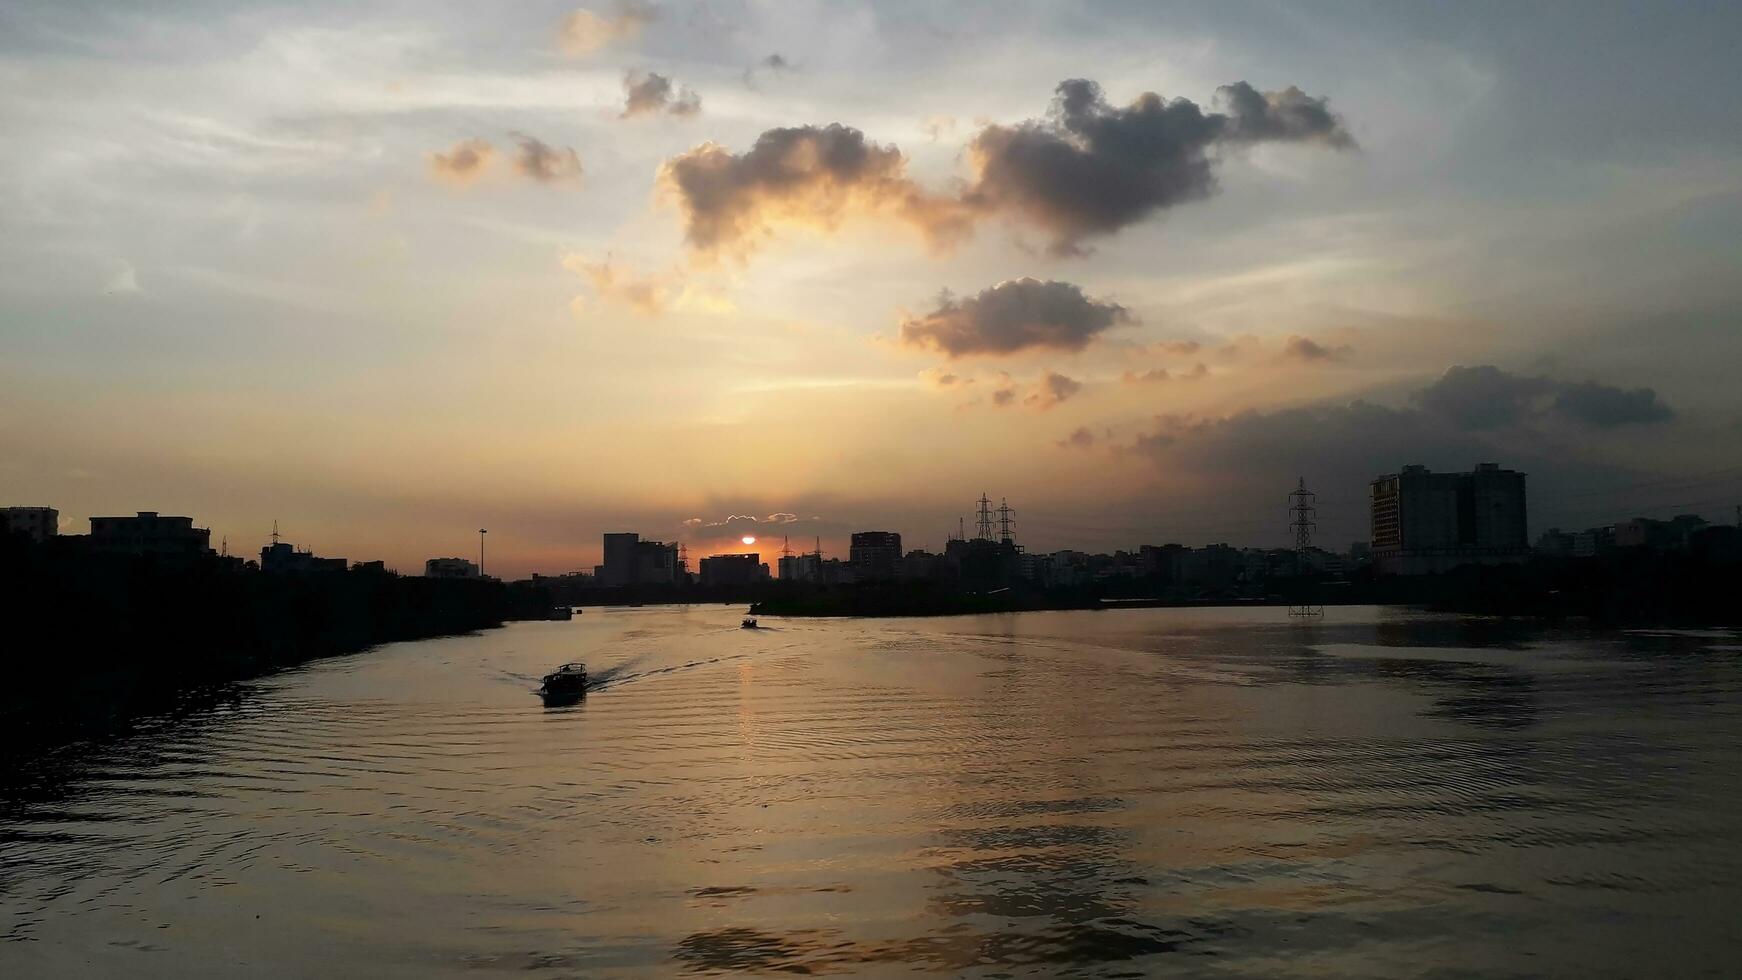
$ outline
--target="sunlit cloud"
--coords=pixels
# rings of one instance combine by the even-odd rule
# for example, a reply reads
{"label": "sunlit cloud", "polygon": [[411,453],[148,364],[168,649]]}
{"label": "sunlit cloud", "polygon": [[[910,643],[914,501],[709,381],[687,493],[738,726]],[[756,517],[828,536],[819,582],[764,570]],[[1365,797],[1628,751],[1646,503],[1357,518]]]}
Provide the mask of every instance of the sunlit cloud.
{"label": "sunlit cloud", "polygon": [[611,11],[602,14],[586,8],[577,9],[562,19],[557,30],[558,45],[564,53],[576,57],[591,54],[609,45],[637,38],[647,26],[659,17],[658,7],[640,0],[621,0]]}
{"label": "sunlit cloud", "polygon": [[958,201],[928,193],[907,175],[907,160],[897,148],[868,141],[859,130],[838,124],[767,130],[750,150],[740,154],[710,141],[665,162],[659,179],[684,216],[686,241],[698,254],[746,256],[782,226],[805,226],[831,232],[849,217],[880,215],[915,226],[935,248],[949,248],[969,232],[969,214]]}
{"label": "sunlit cloud", "polygon": [[601,261],[591,260],[582,255],[571,253],[562,258],[562,267],[585,277],[600,301],[625,306],[642,316],[655,317],[670,311],[712,314],[728,314],[736,312],[736,306],[724,295],[691,282],[682,271],[648,274],[639,274],[607,258]]}
{"label": "sunlit cloud", "polygon": [[432,175],[437,179],[445,182],[462,185],[475,181],[487,170],[494,156],[494,149],[488,141],[480,138],[471,138],[456,143],[449,151],[430,153],[429,164]]}

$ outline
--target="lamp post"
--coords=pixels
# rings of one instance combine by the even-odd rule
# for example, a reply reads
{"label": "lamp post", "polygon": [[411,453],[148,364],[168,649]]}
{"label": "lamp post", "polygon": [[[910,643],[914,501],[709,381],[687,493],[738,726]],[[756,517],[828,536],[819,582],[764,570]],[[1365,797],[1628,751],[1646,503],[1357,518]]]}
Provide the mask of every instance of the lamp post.
{"label": "lamp post", "polygon": [[478,566],[480,579],[484,577],[484,537],[488,530],[480,528],[478,532],[480,536],[479,549],[479,561]]}

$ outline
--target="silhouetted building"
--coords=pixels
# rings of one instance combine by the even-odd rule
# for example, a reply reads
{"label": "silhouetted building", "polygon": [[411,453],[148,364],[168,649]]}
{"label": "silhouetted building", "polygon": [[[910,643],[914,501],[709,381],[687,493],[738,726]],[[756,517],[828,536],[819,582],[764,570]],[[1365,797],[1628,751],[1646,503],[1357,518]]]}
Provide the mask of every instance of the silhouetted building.
{"label": "silhouetted building", "polygon": [[898,573],[903,555],[900,534],[887,531],[864,531],[852,533],[850,540],[849,560],[860,580],[894,577]]}
{"label": "silhouetted building", "polygon": [[383,560],[354,562],[351,566],[351,572],[365,574],[387,574],[388,570]]}
{"label": "silhouetted building", "polygon": [[1573,553],[1576,535],[1562,531],[1558,528],[1552,528],[1543,533],[1537,540],[1534,549],[1538,554],[1551,557],[1570,557]]}
{"label": "silhouetted building", "polygon": [[1707,521],[1693,514],[1683,514],[1666,521],[1643,518],[1636,518],[1614,525],[1614,546],[1618,548],[1646,548],[1654,550],[1687,550],[1691,535],[1707,527]]}
{"label": "silhouetted building", "polygon": [[1584,558],[1594,557],[1611,551],[1615,546],[1615,527],[1610,525],[1587,529],[1573,535],[1572,556]]}
{"label": "silhouetted building", "polygon": [[777,563],[778,577],[782,582],[819,582],[821,578],[821,557],[813,552],[780,556]]}
{"label": "silhouetted building", "polygon": [[26,536],[37,543],[41,543],[58,534],[58,511],[53,508],[20,506],[0,508],[0,533],[8,532]]}
{"label": "silhouetted building", "polygon": [[604,563],[595,569],[595,577],[600,585],[619,586],[654,584],[676,584],[681,578],[677,545],[654,541],[643,541],[634,532],[617,532],[603,534]]}
{"label": "silhouetted building", "polygon": [[210,529],[194,527],[192,517],[161,516],[156,512],[139,512],[133,517],[91,517],[90,546],[95,550],[129,554],[184,558],[201,556],[209,552]]}
{"label": "silhouetted building", "polygon": [[477,564],[463,558],[447,557],[449,558],[433,558],[426,561],[424,578],[480,578],[480,570]]}
{"label": "silhouetted building", "polygon": [[310,551],[299,551],[288,543],[275,541],[262,549],[259,568],[265,573],[298,574],[317,572],[344,572],[348,564],[345,558],[319,558]]}
{"label": "silhouetted building", "polygon": [[726,586],[747,585],[762,581],[767,578],[767,567],[760,562],[759,554],[753,553],[713,555],[700,560],[700,577],[702,586]]}
{"label": "silhouetted building", "polygon": [[1525,474],[1484,462],[1468,473],[1434,473],[1419,465],[1406,466],[1400,473],[1380,477],[1370,484],[1374,559],[1382,572],[1397,574],[1426,574],[1474,563],[1490,564],[1521,561],[1528,555]]}

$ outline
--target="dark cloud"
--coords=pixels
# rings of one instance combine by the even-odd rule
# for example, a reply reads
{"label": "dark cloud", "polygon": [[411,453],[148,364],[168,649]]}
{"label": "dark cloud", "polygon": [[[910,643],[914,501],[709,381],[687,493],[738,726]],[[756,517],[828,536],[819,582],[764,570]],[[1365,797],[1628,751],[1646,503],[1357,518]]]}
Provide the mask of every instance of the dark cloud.
{"label": "dark cloud", "polygon": [[1515,425],[1528,420],[1539,412],[1542,401],[1553,393],[1556,384],[1545,376],[1523,376],[1511,374],[1492,365],[1465,366],[1453,365],[1433,384],[1412,394],[1411,399],[1424,410],[1448,421],[1461,430],[1480,431]]}
{"label": "dark cloud", "polygon": [[906,159],[897,148],[868,141],[858,129],[835,124],[767,130],[749,151],[737,155],[710,141],[664,163],[660,177],[684,213],[688,245],[699,252],[748,251],[781,224],[800,223],[833,230],[848,213],[883,213],[914,224],[935,244],[947,244],[968,232],[965,212],[954,202],[928,194],[906,175]]}
{"label": "dark cloud", "polygon": [[1034,390],[1024,399],[1024,404],[1040,410],[1048,410],[1067,400],[1083,389],[1082,383],[1066,376],[1048,370],[1036,385]]}
{"label": "dark cloud", "polygon": [[1264,141],[1318,142],[1338,148],[1352,145],[1340,123],[1326,108],[1324,99],[1313,99],[1292,88],[1279,93],[1258,93],[1243,81],[1221,89],[1235,114],[1206,113],[1189,100],[1144,93],[1123,109],[1109,105],[1095,81],[1073,79],[1059,83],[1050,117],[1013,126],[991,125],[976,135],[969,147],[977,176],[964,198],[978,208],[1032,225],[1049,236],[1051,250],[1059,254],[1081,254],[1084,240],[1112,234],[1163,209],[1210,196],[1216,188],[1211,150],[1223,143],[1241,145]]}
{"label": "dark cloud", "polygon": [[1218,100],[1229,110],[1222,138],[1232,142],[1250,143],[1268,141],[1317,142],[1338,149],[1351,149],[1356,145],[1340,119],[1329,110],[1326,99],[1309,97],[1297,87],[1291,86],[1281,91],[1259,92],[1244,80],[1217,88]]}
{"label": "dark cloud", "polygon": [[577,153],[573,149],[552,147],[533,137],[518,133],[513,135],[520,147],[515,163],[516,170],[520,175],[542,183],[552,183],[564,181],[578,181],[582,175],[582,165]]}
{"label": "dark cloud", "polygon": [[1086,427],[1079,427],[1067,437],[1057,442],[1058,448],[1075,449],[1086,449],[1092,447],[1096,441],[1095,435]]}
{"label": "dark cloud", "polygon": [[1293,335],[1287,339],[1284,348],[1284,357],[1310,362],[1317,362],[1339,360],[1347,357],[1352,353],[1352,349],[1345,345],[1332,347],[1321,344],[1305,336]]}
{"label": "dark cloud", "polygon": [[[1412,395],[1410,407],[1388,407],[1359,399],[1345,404],[1322,403],[1269,411],[1246,411],[1223,417],[1160,416],[1151,430],[1115,451],[1148,458],[1169,475],[1187,475],[1201,501],[1218,513],[1275,515],[1254,523],[1247,536],[1252,539],[1279,529],[1285,518],[1275,514],[1278,487],[1287,488],[1301,475],[1320,496],[1321,517],[1349,540],[1365,539],[1367,481],[1418,462],[1437,470],[1466,470],[1477,462],[1493,461],[1528,472],[1532,493],[1532,526],[1548,526],[1563,519],[1570,507],[1590,508],[1588,499],[1574,505],[1556,501],[1558,494],[1588,495],[1590,486],[1616,485],[1630,475],[1582,454],[1587,439],[1553,423],[1563,418],[1598,427],[1662,421],[1673,415],[1650,389],[1626,390],[1596,383],[1562,384],[1547,378],[1516,376],[1489,365],[1456,368]],[[1602,517],[1606,510],[1576,518],[1589,524]],[[1616,497],[1613,518],[1628,507]]]}
{"label": "dark cloud", "polygon": [[1574,423],[1597,428],[1666,422],[1675,415],[1652,388],[1625,389],[1596,382],[1562,383],[1544,376],[1519,376],[1487,364],[1473,367],[1453,366],[1437,382],[1411,395],[1415,404],[1465,430],[1478,431],[1528,424],[1549,414]]}
{"label": "dark cloud", "polygon": [[437,152],[430,155],[429,163],[432,175],[438,179],[452,183],[465,184],[477,179],[488,167],[494,155],[494,149],[488,141],[474,137],[457,143],[447,153]]}
{"label": "dark cloud", "polygon": [[662,172],[685,214],[690,245],[699,251],[749,245],[781,221],[805,220],[830,230],[849,214],[880,213],[918,226],[935,247],[948,247],[967,235],[978,218],[1000,217],[1041,230],[1056,254],[1081,254],[1087,239],[1109,235],[1169,207],[1208,196],[1216,190],[1212,150],[1269,141],[1310,142],[1341,148],[1353,143],[1325,103],[1292,89],[1260,94],[1244,82],[1222,88],[1235,114],[1207,113],[1192,101],[1145,93],[1127,107],[1111,107],[1095,82],[1077,79],[1060,83],[1048,118],[1011,125],[986,125],[968,144],[975,177],[957,194],[928,193],[906,175],[906,158],[894,147],[868,142],[858,130],[837,124],[768,130],[748,153],[736,154],[710,142],[666,162]]}
{"label": "dark cloud", "polygon": [[625,118],[662,112],[677,116],[690,116],[699,113],[701,106],[700,96],[691,90],[677,86],[666,76],[656,73],[643,73],[632,71],[624,74],[625,105],[620,117]]}
{"label": "dark cloud", "polygon": [[565,53],[574,56],[590,54],[608,45],[637,37],[647,25],[658,19],[659,11],[657,7],[642,0],[621,0],[610,12],[602,14],[586,8],[577,9],[565,17],[558,25],[557,34],[559,45]]}
{"label": "dark cloud", "polygon": [[1607,428],[1635,424],[1649,424],[1669,421],[1675,414],[1672,409],[1661,401],[1654,389],[1644,387],[1628,390],[1591,381],[1564,386],[1556,396],[1553,405],[1555,411],[1572,420],[1592,427]]}
{"label": "dark cloud", "polygon": [[1170,372],[1164,368],[1157,368],[1142,372],[1126,371],[1121,379],[1127,384],[1142,384],[1168,381],[1172,379]]}
{"label": "dark cloud", "polygon": [[1078,286],[1066,282],[1025,278],[1002,282],[962,300],[944,291],[936,309],[922,316],[906,319],[899,328],[902,341],[908,345],[932,348],[952,358],[974,355],[1003,355],[1029,349],[1081,350],[1112,325],[1131,320],[1129,312],[1118,304],[1094,300],[1086,296]]}
{"label": "dark cloud", "polygon": [[1013,386],[1006,385],[995,390],[991,396],[993,404],[1000,407],[1007,406],[1012,403],[1018,394],[1018,390]]}

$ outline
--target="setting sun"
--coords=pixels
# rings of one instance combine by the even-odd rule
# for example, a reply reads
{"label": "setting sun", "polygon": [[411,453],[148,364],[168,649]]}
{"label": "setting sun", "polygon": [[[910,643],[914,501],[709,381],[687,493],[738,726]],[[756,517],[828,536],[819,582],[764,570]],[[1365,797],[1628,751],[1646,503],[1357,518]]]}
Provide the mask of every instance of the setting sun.
{"label": "setting sun", "polygon": [[746,535],[741,538],[742,543],[746,545],[753,545],[757,540],[755,536],[750,535]]}

